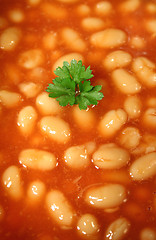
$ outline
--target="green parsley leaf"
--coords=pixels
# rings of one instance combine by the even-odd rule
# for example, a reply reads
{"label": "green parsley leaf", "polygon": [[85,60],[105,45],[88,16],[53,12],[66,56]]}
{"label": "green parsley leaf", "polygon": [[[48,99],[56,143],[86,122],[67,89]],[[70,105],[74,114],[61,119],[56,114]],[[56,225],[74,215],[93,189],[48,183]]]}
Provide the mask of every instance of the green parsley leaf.
{"label": "green parsley leaf", "polygon": [[98,101],[99,100],[100,100],[104,97],[102,93],[100,91],[102,87],[101,85],[93,86],[91,84],[90,80],[87,80],[93,77],[92,72],[92,71],[89,66],[86,70],[85,68],[86,67],[82,65],[82,61],[81,60],[77,62],[77,61],[73,59],[69,65],[69,63],[65,61],[62,68],[58,67],[54,72],[57,76],[48,86],[46,90],[49,94],[49,97],[56,98],[56,99],[62,107],[63,106],[78,104],[80,109],[84,109],[85,110],[90,105],[97,105]]}
{"label": "green parsley leaf", "polygon": [[69,79],[68,78],[61,81],[57,78],[53,80],[53,84],[49,84],[49,85],[46,90],[46,91],[50,93],[49,96],[49,97],[56,98],[57,101],[59,101],[59,103],[61,106],[65,106],[69,104],[72,105],[75,103],[75,82],[73,82]]}
{"label": "green parsley leaf", "polygon": [[55,99],[60,102],[58,103],[62,106],[67,106],[68,104],[72,106],[75,104],[75,95],[63,95]]}
{"label": "green parsley leaf", "polygon": [[90,104],[89,100],[81,95],[78,95],[76,98],[76,103],[79,104],[79,107],[81,111],[83,109],[84,110],[88,109],[87,108]]}
{"label": "green parsley leaf", "polygon": [[80,92],[87,91],[85,92],[92,90],[93,88],[93,86],[92,86],[90,81],[86,81],[82,82],[84,83],[80,82],[79,87]]}
{"label": "green parsley leaf", "polygon": [[66,78],[70,79],[70,73],[67,67],[65,66],[61,67],[63,68],[59,67],[53,72],[58,76],[59,76],[58,78],[59,80],[68,79]]}
{"label": "green parsley leaf", "polygon": [[77,62],[74,58],[73,61],[72,59],[70,66],[68,62],[64,62],[63,65],[67,67],[73,79],[77,84],[84,80],[89,79],[93,77],[93,74],[91,74],[92,70],[90,70],[90,65],[85,71],[85,66],[82,65],[82,61],[81,60]]}
{"label": "green parsley leaf", "polygon": [[100,85],[98,85],[94,87],[91,85],[90,87],[92,88],[88,88],[89,84],[88,85],[87,87],[86,82],[91,82],[89,81],[84,81],[84,83],[81,83],[80,91],[81,93],[80,95],[76,97],[76,100],[79,104],[79,108],[82,109],[87,109],[87,106],[92,105],[97,105],[99,99],[100,101],[103,97],[103,93],[99,92],[101,90],[102,86]]}

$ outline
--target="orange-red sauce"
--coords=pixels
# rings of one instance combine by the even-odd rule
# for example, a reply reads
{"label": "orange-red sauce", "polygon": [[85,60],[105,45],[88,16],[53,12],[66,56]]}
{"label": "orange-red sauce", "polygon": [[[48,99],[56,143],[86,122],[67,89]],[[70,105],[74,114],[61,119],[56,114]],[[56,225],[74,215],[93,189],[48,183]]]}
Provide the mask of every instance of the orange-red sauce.
{"label": "orange-red sauce", "polygon": [[[118,144],[118,134],[109,140],[99,135],[97,128],[94,125],[89,132],[79,128],[77,124],[73,121],[71,105],[66,107],[62,118],[69,123],[73,135],[67,144],[59,144],[50,140],[42,135],[37,124],[30,137],[23,137],[20,132],[17,123],[17,116],[22,107],[28,105],[35,106],[35,98],[29,99],[23,96],[24,101],[20,103],[16,108],[8,109],[2,105],[2,111],[0,115],[0,176],[2,176],[4,170],[11,165],[16,165],[20,168],[22,183],[25,192],[30,182],[38,179],[44,182],[48,193],[52,188],[61,190],[67,197],[79,216],[85,213],[91,213],[96,217],[100,224],[100,239],[104,239],[104,234],[109,224],[119,217],[124,216],[131,222],[131,227],[125,238],[127,240],[135,240],[139,239],[140,232],[145,226],[156,230],[156,210],[153,205],[154,195],[156,199],[156,178],[153,177],[148,180],[139,182],[135,182],[130,178],[129,171],[129,165],[119,170],[104,170],[95,168],[91,163],[86,169],[78,170],[72,170],[64,164],[63,157],[64,151],[69,147],[75,145],[80,145],[86,142],[95,141],[97,146],[104,143],[113,142]],[[105,113],[113,109],[122,108],[126,96],[116,89],[111,79],[111,74],[105,70],[101,63],[107,54],[114,50],[95,48],[89,44],[89,38],[91,33],[86,31],[82,28],[80,23],[83,18],[77,12],[77,7],[82,3],[88,5],[91,10],[89,16],[96,17],[94,7],[97,1],[82,1],[80,0],[75,3],[68,4],[57,1],[47,1],[50,3],[65,10],[67,17],[64,19],[54,19],[47,16],[42,10],[42,6],[46,0],[33,7],[25,1],[15,0],[0,0],[0,16],[8,20],[8,26],[13,26],[17,25],[22,31],[22,39],[13,51],[5,51],[0,48],[0,90],[4,89],[15,92],[19,92],[18,82],[39,81],[42,85],[43,92],[54,76],[52,72],[52,67],[54,63],[59,57],[74,51],[65,45],[62,39],[58,40],[56,49],[47,51],[42,44],[43,35],[51,30],[59,34],[62,28],[67,26],[77,31],[87,44],[86,50],[82,54],[84,57],[86,66],[90,65],[93,70],[94,78],[91,80],[94,86],[101,79],[105,81],[106,85],[103,89],[104,97],[93,110],[96,115],[96,125]],[[12,200],[5,191],[1,182],[0,203],[4,210],[4,216],[0,224],[0,239],[5,240],[63,240],[82,239],[77,235],[76,228],[76,224],[71,230],[61,230],[59,226],[50,218],[43,199],[38,205],[29,205],[26,200],[26,195],[19,201]],[[146,21],[155,16],[147,12],[145,7],[148,1],[142,1],[138,9],[131,13],[125,13],[120,11],[118,7],[122,1],[110,0],[114,10],[107,16],[99,16],[105,21],[111,21],[111,27],[124,30],[130,39],[133,35],[138,35],[144,39],[146,44],[142,49],[131,48],[129,44],[127,43],[116,49],[121,49],[130,53],[133,58],[140,56],[144,56],[156,63],[156,44],[155,37],[151,38],[151,34],[145,30],[145,25]],[[101,210],[92,208],[85,203],[83,197],[83,193],[87,187],[93,184],[112,182],[121,183],[121,177],[125,177],[125,183],[128,193],[127,202],[121,205],[119,211],[112,213],[107,213]],[[36,148],[45,149],[54,153],[58,160],[58,165],[55,169],[45,172],[22,167],[18,161],[18,157],[21,150],[34,147],[31,140],[35,136],[42,136],[42,140]],[[43,50],[45,56],[45,60],[41,67],[44,69],[43,77],[39,80],[35,79],[30,79],[30,71],[18,66],[18,57],[20,52],[35,48],[39,48]],[[131,126],[137,127],[140,131],[142,136],[147,133],[156,135],[156,128],[153,130],[144,127],[140,119],[130,120],[122,127]],[[17,7],[23,11],[25,18],[21,23],[14,23],[8,19],[8,11]],[[149,89],[143,86],[143,90],[138,95],[142,102],[142,112],[146,107],[146,100],[150,97],[156,97],[156,88]],[[17,70],[19,76],[19,80],[13,82],[10,77],[10,66]],[[131,156],[131,163],[137,157]],[[42,118],[38,111],[38,121]],[[125,68],[130,71],[130,66]],[[154,0],[149,2],[156,3]]]}

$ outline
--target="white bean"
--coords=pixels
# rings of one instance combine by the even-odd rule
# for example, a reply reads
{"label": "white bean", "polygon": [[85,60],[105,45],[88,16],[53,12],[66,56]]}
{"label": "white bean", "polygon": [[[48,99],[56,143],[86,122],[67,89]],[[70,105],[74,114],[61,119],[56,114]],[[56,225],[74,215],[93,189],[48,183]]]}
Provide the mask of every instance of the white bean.
{"label": "white bean", "polygon": [[120,10],[125,13],[132,12],[136,11],[140,5],[140,0],[128,0],[126,1],[125,1],[119,5]]}
{"label": "white bean", "polygon": [[28,78],[32,81],[37,83],[38,85],[40,82],[43,88],[43,82],[47,80],[48,80],[48,76],[47,72],[44,68],[40,67],[38,67],[31,69],[28,73]]}
{"label": "white bean", "polygon": [[85,194],[84,198],[86,203],[91,206],[99,209],[112,208],[117,207],[123,203],[126,199],[126,191],[124,187],[122,185],[118,184],[108,184],[97,187],[94,187],[88,188]]}
{"label": "white bean", "polygon": [[93,162],[96,167],[103,169],[118,169],[124,166],[129,162],[130,158],[129,153],[125,150],[119,147],[114,144],[115,145],[106,144],[102,144],[93,155]]}
{"label": "white bean", "polygon": [[109,71],[114,70],[114,69],[128,66],[131,62],[132,61],[132,57],[129,53],[122,50],[117,50],[112,52],[107,55],[103,62],[104,67]]}
{"label": "white bean", "polygon": [[91,154],[95,151],[96,145],[95,141],[91,142],[87,142],[85,145],[86,149],[89,155],[90,154]]}
{"label": "white bean", "polygon": [[126,42],[127,38],[125,32],[119,29],[111,28],[109,28],[102,31],[92,34],[90,40],[91,44],[96,47],[105,48],[113,48],[118,47],[122,45]]}
{"label": "white bean", "polygon": [[81,22],[82,27],[86,30],[89,31],[101,30],[105,25],[104,21],[102,19],[93,17],[87,17],[89,18],[84,18]]}
{"label": "white bean", "polygon": [[52,3],[54,2],[43,2],[43,4],[41,6],[41,10],[42,10],[44,15],[48,18],[50,18],[56,21],[56,19],[59,20],[63,20],[67,18],[67,12],[65,8],[60,6],[56,6],[56,5]]}
{"label": "white bean", "polygon": [[39,66],[43,63],[44,59],[44,56],[41,50],[39,49],[30,49],[32,50],[28,50],[20,54],[18,61],[19,65],[27,69],[32,69]]}
{"label": "white bean", "polygon": [[50,170],[56,167],[57,163],[56,158],[53,154],[49,152],[36,149],[26,149],[21,151],[19,157],[19,163],[23,165],[25,167],[31,168],[32,169],[39,170],[43,171]]}
{"label": "white bean", "polygon": [[20,172],[19,168],[13,165],[9,167],[4,171],[4,172],[2,176],[2,181],[5,189],[9,196],[15,200],[20,200],[23,194],[23,190],[21,184]]}
{"label": "white bean", "polygon": [[147,127],[147,128],[152,130],[155,129],[156,129],[156,108],[148,108],[144,113],[142,121],[143,121],[143,125]]}
{"label": "white bean", "polygon": [[125,237],[128,232],[130,228],[130,224],[131,225],[129,221],[125,218],[121,217],[122,218],[119,218],[110,224],[106,231],[106,233],[104,239],[104,240],[108,239],[117,240],[121,240]]}
{"label": "white bean", "polygon": [[24,19],[24,13],[19,9],[12,9],[14,10],[10,10],[9,15],[10,20],[14,22],[15,23],[19,23],[23,21]]}
{"label": "white bean", "polygon": [[130,170],[130,174],[133,180],[139,181],[148,179],[156,175],[156,152],[151,152],[153,153],[149,153],[143,156],[142,156],[134,161],[130,167],[129,172]]}
{"label": "white bean", "polygon": [[147,58],[145,57],[139,57],[135,59],[134,60],[132,66],[133,71],[134,71],[139,79],[140,79],[141,83],[148,87],[155,87],[156,85],[156,73],[154,72],[155,66],[156,65]]}
{"label": "white bean", "polygon": [[31,6],[35,6],[39,4],[41,1],[42,0],[27,0],[28,2]]}
{"label": "white bean", "polygon": [[21,36],[22,34],[20,29],[16,27],[11,27],[6,29],[5,29],[2,33],[0,37],[0,48],[7,51],[13,50],[18,44],[21,38]]}
{"label": "white bean", "polygon": [[129,118],[134,119],[139,118],[139,117],[141,113],[142,106],[141,101],[138,96],[129,96],[125,99],[124,104],[124,108],[127,113]]}
{"label": "white bean", "polygon": [[64,44],[68,46],[71,50],[75,51],[82,52],[86,49],[86,45],[84,41],[80,37],[78,33],[74,30],[70,28],[64,28],[61,33],[61,35],[63,39]]}
{"label": "white bean", "polygon": [[140,236],[140,240],[155,240],[156,238],[156,234],[155,230],[154,230],[150,228],[145,228],[141,231]]}
{"label": "white bean", "polygon": [[17,125],[18,125],[20,130],[22,134],[22,135],[27,136],[29,136],[32,132],[34,128],[37,118],[37,114],[35,109],[31,106],[27,106],[23,108],[21,108],[23,109],[19,112],[17,121]]}
{"label": "white bean", "polygon": [[44,92],[40,94],[36,99],[36,105],[40,112],[44,115],[54,115],[59,114],[62,109],[61,108],[58,102],[54,99],[49,97],[48,94],[49,93]]}
{"label": "white bean", "polygon": [[42,88],[41,84],[38,83],[38,84],[31,82],[24,82],[19,84],[19,89],[26,97],[27,98],[31,98],[36,97],[36,95],[40,92]]}
{"label": "white bean", "polygon": [[122,146],[126,148],[131,150],[136,148],[139,144],[141,139],[141,135],[138,129],[134,127],[129,127],[125,128],[120,134],[119,137],[119,141]]}
{"label": "white bean", "polygon": [[43,38],[43,45],[46,50],[51,50],[55,49],[55,48],[57,44],[57,33],[55,32],[50,32],[46,34]]}
{"label": "white bean", "polygon": [[138,36],[133,36],[130,40],[130,45],[132,48],[141,49],[145,47],[145,42],[144,38],[142,38]]}
{"label": "white bean", "polygon": [[100,133],[103,137],[109,138],[116,134],[119,129],[126,123],[127,119],[127,114],[122,109],[118,109],[116,110],[112,110],[108,112],[104,115],[99,123],[98,128],[98,129]]}
{"label": "white bean", "polygon": [[45,194],[46,189],[45,185],[42,181],[38,180],[31,182],[28,187],[27,191],[27,195],[28,199],[32,205],[32,203],[35,203],[38,201],[41,201]]}
{"label": "white bean", "polygon": [[17,63],[8,63],[8,61],[5,67],[5,70],[4,70],[6,74],[6,78],[7,78],[9,82],[16,85],[21,81],[22,77],[21,71],[16,64]]}
{"label": "white bean", "polygon": [[70,204],[66,198],[63,193],[58,190],[52,190],[47,194],[46,199],[46,205],[49,211],[50,215],[55,222],[63,229],[68,229],[72,228],[73,224],[75,219],[74,219],[76,215],[75,212]]}
{"label": "white bean", "polygon": [[117,208],[112,208],[104,209],[104,212],[109,213],[113,213],[119,210],[119,207],[115,207]]}
{"label": "white bean", "polygon": [[148,153],[156,151],[156,135],[154,134],[144,134],[142,138],[144,139],[142,139],[143,143],[143,146],[145,146],[145,153]]}
{"label": "white bean", "polygon": [[43,117],[40,122],[40,126],[41,132],[42,132],[47,135],[50,139],[56,141],[56,142],[65,144],[68,140],[69,141],[71,135],[70,128],[67,122],[66,122],[62,119],[57,117],[47,116],[48,117]]}
{"label": "white bean", "polygon": [[97,237],[100,230],[99,224],[96,218],[91,214],[85,214],[81,216],[78,221],[77,226],[77,231],[80,236],[84,238],[93,239]]}
{"label": "white bean", "polygon": [[156,97],[150,97],[148,98],[146,103],[148,107],[155,108],[156,108]]}
{"label": "white bean", "polygon": [[155,67],[156,66],[155,63],[154,63],[147,58],[145,57],[139,57],[135,59],[134,58],[133,65],[133,70],[136,72],[144,68],[144,67],[148,67],[148,68],[153,70]]}
{"label": "white bean", "polygon": [[124,69],[117,69],[112,72],[112,78],[114,82],[114,83],[116,86],[121,92],[121,93],[128,94],[135,94],[141,91],[141,86],[140,84],[135,77],[126,70]]}
{"label": "white bean", "polygon": [[146,22],[146,29],[150,32],[155,34],[156,32],[156,19],[152,19],[147,21]]}
{"label": "white bean", "polygon": [[87,151],[84,145],[80,145],[82,146],[74,146],[67,149],[64,154],[64,160],[67,166],[68,166],[74,169],[81,169],[85,168],[89,165],[90,161]]}
{"label": "white bean", "polygon": [[21,101],[22,101],[21,95],[17,93],[8,91],[6,90],[1,90],[0,93],[0,103],[2,103],[5,107],[10,108],[12,108],[18,106]]}
{"label": "white bean", "polygon": [[71,61],[71,60],[75,59],[77,61],[82,60],[83,62],[83,56],[81,54],[77,53],[71,53],[66,55],[65,55],[59,58],[54,64],[52,69],[54,70],[58,67],[62,67],[63,66],[63,62],[66,61],[70,63]]}
{"label": "white bean", "polygon": [[73,110],[73,116],[75,121],[79,127],[80,128],[84,130],[85,131],[89,131],[94,128],[95,121],[95,117],[93,111],[90,109],[84,110],[80,110],[79,107],[75,106],[72,110]]}
{"label": "white bean", "polygon": [[146,8],[146,9],[149,13],[154,14],[156,13],[156,4],[154,3],[147,3]]}
{"label": "white bean", "polygon": [[151,152],[155,152],[156,150],[156,136],[151,134],[147,134],[147,133],[143,135],[139,144],[135,149],[131,151],[132,154],[137,155],[141,155],[146,154]]}
{"label": "white bean", "polygon": [[108,1],[101,1],[97,3],[95,7],[95,12],[99,15],[105,16],[106,15],[110,14],[112,10],[112,6],[110,2]]}
{"label": "white bean", "polygon": [[78,5],[77,9],[77,13],[81,16],[88,16],[91,11],[90,7],[88,5],[84,4],[79,4],[81,5]]}

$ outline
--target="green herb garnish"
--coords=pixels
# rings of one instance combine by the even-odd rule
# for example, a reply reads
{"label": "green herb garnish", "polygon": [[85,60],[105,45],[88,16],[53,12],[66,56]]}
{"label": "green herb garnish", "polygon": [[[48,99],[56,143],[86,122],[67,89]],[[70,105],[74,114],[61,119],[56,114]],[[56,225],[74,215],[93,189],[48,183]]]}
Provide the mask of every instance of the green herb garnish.
{"label": "green herb garnish", "polygon": [[54,98],[58,101],[61,106],[71,105],[78,104],[80,109],[84,109],[85,110],[90,105],[97,105],[97,101],[102,99],[104,96],[102,92],[99,91],[102,89],[102,86],[100,85],[95,86],[95,87],[91,85],[90,79],[93,77],[92,70],[90,70],[90,65],[86,70],[85,68],[82,64],[81,60],[77,62],[77,61],[73,59],[70,64],[67,61],[63,62],[63,67],[58,67],[54,72],[58,77],[52,80],[52,83],[48,85],[46,91],[49,92],[49,97]]}

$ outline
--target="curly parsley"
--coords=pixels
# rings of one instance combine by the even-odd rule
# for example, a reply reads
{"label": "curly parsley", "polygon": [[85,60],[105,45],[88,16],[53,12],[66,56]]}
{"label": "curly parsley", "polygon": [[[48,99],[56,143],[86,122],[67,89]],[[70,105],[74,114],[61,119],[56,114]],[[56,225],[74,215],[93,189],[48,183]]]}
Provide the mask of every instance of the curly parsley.
{"label": "curly parsley", "polygon": [[58,101],[61,106],[67,106],[68,104],[72,106],[75,104],[79,105],[80,110],[82,109],[86,110],[89,105],[97,105],[99,99],[100,101],[104,96],[102,92],[99,91],[102,89],[102,86],[100,85],[95,86],[95,87],[91,85],[90,79],[93,77],[92,70],[90,70],[90,65],[86,70],[84,65],[82,65],[82,61],[81,60],[77,62],[77,61],[73,59],[70,64],[67,61],[63,62],[63,67],[58,67],[54,72],[58,77],[52,80],[52,83],[48,85],[46,91],[49,92],[49,97],[54,98]]}

